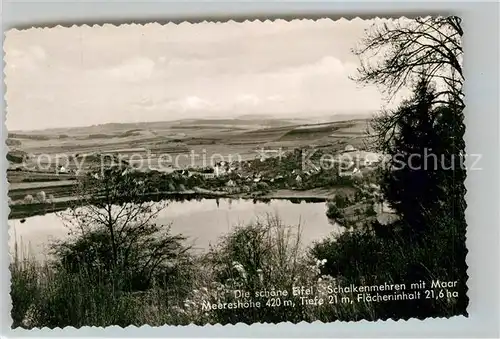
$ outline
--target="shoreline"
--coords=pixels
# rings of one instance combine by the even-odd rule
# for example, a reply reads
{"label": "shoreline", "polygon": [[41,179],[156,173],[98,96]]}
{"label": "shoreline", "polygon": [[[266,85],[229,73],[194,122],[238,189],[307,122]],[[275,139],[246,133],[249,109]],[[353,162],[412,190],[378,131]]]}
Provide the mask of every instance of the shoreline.
{"label": "shoreline", "polygon": [[[150,193],[145,196],[146,199],[150,198],[150,201],[171,200],[181,201],[185,200],[189,201],[195,199],[238,199],[253,200],[265,202],[271,200],[288,200],[298,203],[302,201],[311,202],[325,202],[333,197],[337,191],[347,188],[338,187],[340,188],[322,189],[300,190],[282,189],[263,194],[259,192],[240,194],[234,194],[222,191],[196,190],[192,190],[181,192],[166,192]],[[9,205],[10,211],[8,219],[22,219],[34,216],[61,211],[70,207],[73,203],[78,200],[74,197],[55,198],[52,202],[45,203],[17,204]]]}

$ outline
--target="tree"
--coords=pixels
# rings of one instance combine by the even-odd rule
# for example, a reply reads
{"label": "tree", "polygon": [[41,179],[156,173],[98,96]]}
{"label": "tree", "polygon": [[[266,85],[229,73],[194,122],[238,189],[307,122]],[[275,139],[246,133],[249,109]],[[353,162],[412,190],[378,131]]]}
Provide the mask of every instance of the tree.
{"label": "tree", "polygon": [[54,250],[64,267],[70,270],[86,270],[91,275],[96,276],[103,273],[114,280],[116,276],[125,277],[125,281],[130,285],[125,288],[142,289],[147,288],[155,276],[169,271],[187,252],[188,248],[183,246],[182,241],[186,239],[181,235],[171,235],[169,226],[159,225],[154,222],[159,212],[166,206],[166,202],[152,202],[145,199],[148,187],[147,181],[138,178],[139,174],[125,171],[119,167],[110,167],[102,170],[92,171],[80,180],[76,190],[77,202],[68,210],[60,214],[74,238],[54,245]]}
{"label": "tree", "polygon": [[[395,110],[386,110],[377,115],[371,123],[375,144],[378,151],[392,155],[391,167],[407,164],[405,169],[395,171],[391,170],[384,173],[384,194],[406,219],[422,226],[432,221],[423,222],[428,216],[438,217],[437,209],[447,208],[454,211],[459,219],[465,207],[463,201],[465,172],[463,167],[464,149],[463,135],[464,131],[463,118],[463,71],[461,66],[463,53],[461,38],[463,34],[460,18],[453,16],[394,20],[375,23],[354,53],[362,59],[357,81],[364,83],[373,83],[382,86],[388,94],[394,95],[405,87],[413,90],[413,96],[404,102]],[[409,169],[409,161],[417,162],[416,166],[421,167],[428,164],[421,160],[425,156],[424,149],[428,156],[439,158],[433,160],[437,164],[431,164],[435,168],[418,171]],[[382,58],[367,58],[374,54],[383,55]],[[395,164],[395,156],[400,157],[399,162]]]}
{"label": "tree", "polygon": [[[463,32],[460,18],[455,16],[448,17],[435,17],[417,18],[412,20],[402,19],[386,21],[382,24],[377,21],[367,33],[360,46],[353,50],[354,54],[360,57],[361,65],[358,69],[359,75],[353,79],[363,83],[373,83],[381,86],[383,90],[392,97],[402,89],[419,81],[422,77],[429,83],[436,80],[439,89],[436,93],[435,102],[447,102],[445,98],[451,95],[456,99],[460,107],[464,107],[462,86],[464,79],[462,65],[463,51],[461,43]],[[381,54],[384,58],[378,58]]]}
{"label": "tree", "polygon": [[464,80],[461,66],[462,50],[459,39],[463,34],[460,19],[455,17],[441,18],[418,18],[403,25],[401,21],[376,27],[368,34],[358,55],[385,49],[384,57],[374,65],[362,64],[358,80],[386,86],[387,92],[394,94],[406,85],[414,94],[395,110],[387,110],[376,116],[372,124],[378,151],[391,155],[389,164],[383,173],[382,188],[384,195],[402,218],[392,226],[394,243],[415,253],[408,257],[404,275],[410,280],[428,278],[429,274],[443,279],[459,281],[461,298],[457,300],[458,311],[464,313],[467,304],[466,283],[465,208],[465,184],[466,170],[463,165],[465,154],[463,112],[464,106],[462,89]]}
{"label": "tree", "polygon": [[443,167],[443,163],[451,153],[443,143],[447,145],[447,140],[441,135],[440,131],[446,130],[448,126],[442,126],[444,120],[438,119],[446,110],[433,108],[433,102],[437,92],[422,78],[415,88],[413,97],[403,103],[393,114],[401,117],[396,122],[395,129],[396,133],[383,151],[391,156],[384,173],[382,183],[382,191],[384,196],[402,217],[409,229],[411,236],[421,234],[427,230],[432,224],[433,217],[441,212],[441,206],[446,200],[448,193],[448,186],[445,179],[452,174],[453,168],[449,171]]}
{"label": "tree", "polygon": [[[463,163],[464,155],[463,95],[462,51],[459,40],[463,33],[459,17],[446,17],[394,21],[383,24],[376,23],[355,53],[364,59],[359,70],[358,82],[380,84],[391,97],[405,87],[413,93],[394,110],[386,110],[374,118],[371,125],[377,150],[390,156],[389,162],[382,172],[381,188],[384,196],[401,217],[390,225],[381,225],[375,222],[353,232],[346,232],[336,239],[322,242],[313,248],[313,254],[318,258],[328,258],[325,273],[344,276],[349,284],[370,280],[372,284],[388,281],[412,282],[439,278],[444,281],[458,281],[457,290],[460,298],[444,303],[428,300],[398,302],[397,309],[389,304],[372,305],[378,317],[439,316],[465,314],[468,301],[466,293],[467,269],[465,258],[467,251],[465,244],[465,192],[464,181],[466,173]],[[371,55],[377,56],[369,61]]]}

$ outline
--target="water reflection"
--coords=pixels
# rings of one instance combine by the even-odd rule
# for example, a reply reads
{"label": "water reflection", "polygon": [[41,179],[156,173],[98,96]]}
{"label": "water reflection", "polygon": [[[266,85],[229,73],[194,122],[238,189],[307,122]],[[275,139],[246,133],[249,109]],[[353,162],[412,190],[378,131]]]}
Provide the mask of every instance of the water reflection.
{"label": "water reflection", "polygon": [[[219,237],[227,233],[237,225],[245,225],[266,217],[267,214],[277,214],[286,225],[301,225],[303,243],[308,245],[325,237],[334,232],[340,232],[341,228],[326,217],[326,206],[324,202],[317,202],[307,203],[298,198],[293,201],[274,199],[254,200],[221,198],[211,199],[201,199],[195,198],[170,201],[167,206],[158,215],[156,222],[171,226],[172,232],[186,235],[190,242],[197,250],[202,251],[208,249],[209,245],[216,243]],[[54,212],[43,215],[26,218],[24,224],[18,219],[9,220],[11,235],[11,252],[13,248],[14,239],[21,241],[24,247],[29,246],[31,252],[38,257],[47,255],[47,244],[52,240],[62,239],[67,236],[67,230],[58,216]]]}

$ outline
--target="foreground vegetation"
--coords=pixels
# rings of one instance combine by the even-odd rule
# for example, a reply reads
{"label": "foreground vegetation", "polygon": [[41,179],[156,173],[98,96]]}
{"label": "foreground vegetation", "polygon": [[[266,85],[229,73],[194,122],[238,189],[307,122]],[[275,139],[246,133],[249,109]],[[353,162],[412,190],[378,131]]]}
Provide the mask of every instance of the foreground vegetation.
{"label": "foreground vegetation", "polygon": [[[436,300],[396,301],[385,303],[356,302],[352,303],[332,302],[327,287],[408,282],[430,277],[424,272],[415,268],[420,264],[428,268],[437,276],[443,279],[452,258],[439,255],[429,262],[429,252],[438,253],[437,246],[443,246],[442,237],[425,248],[416,248],[401,255],[401,242],[377,239],[367,232],[347,232],[335,241],[326,241],[305,252],[300,236],[302,226],[285,226],[276,216],[270,215],[265,219],[246,226],[237,227],[230,233],[220,238],[218,244],[202,255],[193,255],[182,246],[183,236],[167,234],[169,254],[168,265],[144,268],[145,263],[139,260],[145,248],[134,248],[137,265],[129,264],[127,270],[113,268],[109,236],[98,230],[70,243],[55,245],[57,260],[42,263],[17,255],[11,266],[13,307],[12,312],[13,326],[26,328],[41,327],[132,325],[143,325],[227,323],[282,322],[352,320],[408,317],[420,314],[441,316],[458,314],[457,300]],[[248,292],[251,297],[241,300],[259,302],[263,307],[236,309],[206,309],[206,304],[237,302],[235,291]],[[307,298],[323,298],[324,304],[303,304],[299,296],[292,296],[292,288],[303,286],[314,290]],[[270,297],[270,291],[287,291],[288,297]],[[256,292],[262,293],[260,297],[254,297]]]}

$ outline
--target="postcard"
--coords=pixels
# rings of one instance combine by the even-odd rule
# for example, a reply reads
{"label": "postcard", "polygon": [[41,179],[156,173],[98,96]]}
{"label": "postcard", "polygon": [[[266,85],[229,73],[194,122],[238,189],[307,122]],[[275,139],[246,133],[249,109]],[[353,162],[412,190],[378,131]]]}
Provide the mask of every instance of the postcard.
{"label": "postcard", "polygon": [[406,17],[398,19],[284,20],[78,26],[8,30],[4,46],[7,116],[9,235],[13,328],[166,325],[352,321],[467,316],[467,276],[465,233],[465,166],[462,25],[459,17]]}

